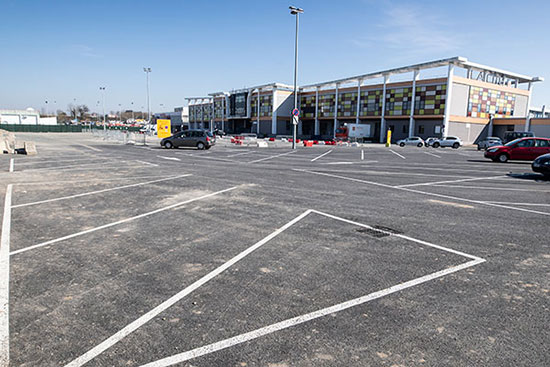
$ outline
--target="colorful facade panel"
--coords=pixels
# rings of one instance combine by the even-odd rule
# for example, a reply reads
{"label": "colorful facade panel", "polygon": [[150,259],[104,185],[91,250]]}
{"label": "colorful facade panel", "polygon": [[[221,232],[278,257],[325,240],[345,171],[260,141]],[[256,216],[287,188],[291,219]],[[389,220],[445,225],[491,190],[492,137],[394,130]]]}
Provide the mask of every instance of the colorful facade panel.
{"label": "colorful facade panel", "polygon": [[[415,108],[414,115],[440,115],[444,114],[445,106],[445,101],[447,88],[447,84],[441,84],[435,85],[420,86],[416,87],[415,98]],[[410,112],[410,105],[409,110]]]}
{"label": "colorful facade panel", "polygon": [[512,93],[504,92],[486,88],[470,86],[470,89],[467,115],[470,117],[489,118],[491,114],[495,117],[512,117],[514,111],[516,96]]}
{"label": "colorful facade panel", "polygon": [[319,95],[318,112],[318,116],[322,118],[323,117],[334,117],[335,97],[335,93],[330,93],[332,94],[325,94]]}
{"label": "colorful facade panel", "polygon": [[314,95],[303,95],[301,96],[300,97],[300,107],[301,117],[304,118],[315,118],[315,106],[316,96]]}
{"label": "colorful facade panel", "polygon": [[[273,106],[273,98],[272,94],[268,94],[264,95],[260,95],[260,117],[268,117],[272,116]],[[256,119],[258,111],[257,108],[258,98],[257,93],[256,95],[252,95],[251,100],[251,117]]]}

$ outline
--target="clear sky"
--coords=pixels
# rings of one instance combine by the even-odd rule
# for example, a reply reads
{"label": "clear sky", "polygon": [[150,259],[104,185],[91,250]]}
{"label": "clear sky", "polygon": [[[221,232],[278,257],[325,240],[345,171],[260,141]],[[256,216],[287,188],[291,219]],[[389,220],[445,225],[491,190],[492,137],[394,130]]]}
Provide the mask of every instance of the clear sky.
{"label": "clear sky", "polygon": [[106,86],[106,110],[132,109],[145,107],[145,66],[151,67],[151,105],[154,112],[184,105],[184,98],[272,82],[293,83],[294,17],[288,13],[288,4],[306,9],[300,20],[300,37],[299,84],[307,84],[421,62],[461,55],[472,61],[533,76],[543,76],[547,81],[534,85],[532,106],[550,105],[550,26],[547,18],[550,11],[550,1],[465,0],[461,1],[380,1],[368,0],[326,1],[322,0],[186,1],[93,0],[86,1],[0,0],[0,108],[44,108],[46,99],[62,110],[76,98],[77,104],[85,104],[95,111],[101,111],[97,104],[100,99],[99,86]]}

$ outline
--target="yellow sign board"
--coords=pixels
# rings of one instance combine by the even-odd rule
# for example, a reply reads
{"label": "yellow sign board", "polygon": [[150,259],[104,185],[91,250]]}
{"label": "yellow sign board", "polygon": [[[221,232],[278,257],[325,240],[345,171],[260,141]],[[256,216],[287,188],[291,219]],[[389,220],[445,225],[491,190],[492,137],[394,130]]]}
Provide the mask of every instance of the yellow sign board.
{"label": "yellow sign board", "polygon": [[157,136],[160,138],[164,138],[172,136],[171,131],[171,120],[167,119],[157,119]]}

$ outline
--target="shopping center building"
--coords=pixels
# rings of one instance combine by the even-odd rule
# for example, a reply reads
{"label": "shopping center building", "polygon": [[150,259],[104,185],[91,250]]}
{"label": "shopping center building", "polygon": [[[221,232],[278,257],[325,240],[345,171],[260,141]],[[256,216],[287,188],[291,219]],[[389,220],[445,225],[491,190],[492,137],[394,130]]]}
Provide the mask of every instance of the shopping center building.
{"label": "shopping center building", "polygon": [[[368,140],[379,142],[385,141],[387,128],[393,131],[392,140],[400,139],[408,136],[437,137],[452,135],[460,137],[465,143],[471,143],[492,131],[494,122],[498,119],[498,126],[506,126],[505,130],[520,130],[529,129],[529,107],[533,84],[544,79],[520,74],[472,62],[463,57],[455,57],[303,86],[298,87],[300,118],[297,135],[302,138],[333,138],[337,128],[349,123],[369,124],[370,136]],[[290,135],[292,130],[291,121],[291,112],[294,106],[293,86],[275,83],[227,92],[210,93],[207,97],[188,98],[190,128],[219,128],[230,133],[254,133],[267,136]],[[510,124],[501,121],[510,118]]]}

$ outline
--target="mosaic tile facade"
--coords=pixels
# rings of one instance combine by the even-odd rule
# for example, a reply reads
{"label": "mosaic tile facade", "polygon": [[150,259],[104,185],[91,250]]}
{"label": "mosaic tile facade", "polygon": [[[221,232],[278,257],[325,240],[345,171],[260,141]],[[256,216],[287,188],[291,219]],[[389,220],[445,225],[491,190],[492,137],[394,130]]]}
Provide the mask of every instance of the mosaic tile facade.
{"label": "mosaic tile facade", "polygon": [[338,100],[338,117],[355,117],[357,109],[357,92],[345,92],[343,93],[339,93]]}
{"label": "mosaic tile facade", "polygon": [[316,96],[314,95],[302,95],[304,96],[300,96],[300,106],[301,118],[315,118],[315,102]]}
{"label": "mosaic tile facade", "polygon": [[509,117],[513,116],[516,98],[514,94],[506,92],[498,91],[491,89],[471,86],[470,89],[467,115],[470,117],[487,118],[492,114],[496,117]]}
{"label": "mosaic tile facade", "polygon": [[323,117],[334,117],[335,98],[335,94],[333,93],[331,94],[320,94],[319,96],[318,111],[318,117],[322,118]]}
{"label": "mosaic tile facade", "polygon": [[[444,114],[446,92],[447,84],[440,84],[438,85],[434,85],[420,86],[416,87],[415,106],[414,115],[440,115]],[[409,110],[410,112],[410,105]]]}
{"label": "mosaic tile facade", "polygon": [[209,121],[211,117],[212,104],[210,103],[204,103],[206,104],[201,104],[193,105],[189,106],[189,121],[192,122],[199,121],[197,122],[204,121]]}
{"label": "mosaic tile facade", "polygon": [[382,90],[371,90],[367,91],[361,91],[360,112],[360,116],[380,116],[382,107]]}
{"label": "mosaic tile facade", "polygon": [[[265,95],[260,95],[260,117],[268,117],[272,115],[273,106],[272,104],[273,98],[272,94],[267,94]],[[251,100],[251,117],[253,118],[257,117],[257,105],[258,95],[252,95]]]}

